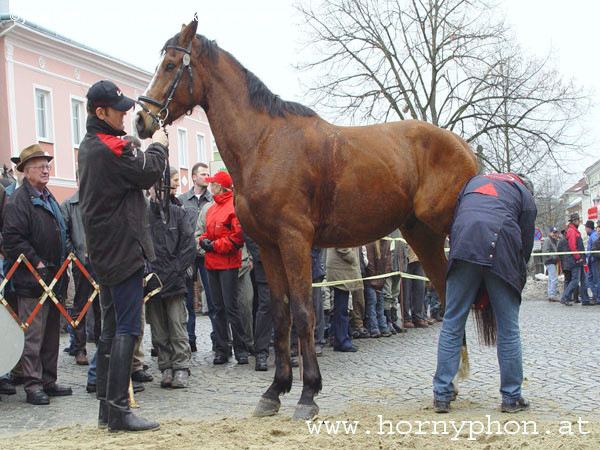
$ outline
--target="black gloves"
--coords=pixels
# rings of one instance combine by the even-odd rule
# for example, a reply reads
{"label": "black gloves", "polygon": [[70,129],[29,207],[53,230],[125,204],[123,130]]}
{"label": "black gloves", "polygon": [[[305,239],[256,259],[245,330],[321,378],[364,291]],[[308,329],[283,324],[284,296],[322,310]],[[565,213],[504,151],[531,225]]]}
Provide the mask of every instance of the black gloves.
{"label": "black gloves", "polygon": [[203,249],[207,252],[214,252],[214,250],[213,245],[214,245],[213,241],[210,240],[206,238],[203,238],[200,242],[200,247]]}

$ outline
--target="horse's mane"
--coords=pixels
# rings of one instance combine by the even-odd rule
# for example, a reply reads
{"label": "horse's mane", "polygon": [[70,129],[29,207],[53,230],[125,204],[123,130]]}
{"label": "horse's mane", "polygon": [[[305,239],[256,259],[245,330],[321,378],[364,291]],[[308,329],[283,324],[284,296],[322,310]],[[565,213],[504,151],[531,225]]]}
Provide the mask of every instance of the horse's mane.
{"label": "horse's mane", "polygon": [[[308,117],[316,116],[316,113],[310,108],[296,102],[282,100],[278,95],[272,93],[269,89],[259,78],[246,68],[232,55],[229,56],[237,63],[246,76],[246,80],[249,98],[251,106],[260,111],[266,110],[272,118],[277,115],[284,117],[286,113]],[[200,42],[200,50],[197,56],[202,55],[206,50],[209,60],[214,62],[218,61],[220,49],[215,40],[210,40],[204,36],[197,34],[196,37]],[[165,43],[161,51],[163,54],[167,49],[167,47],[172,45],[177,46],[180,35],[179,32]]]}

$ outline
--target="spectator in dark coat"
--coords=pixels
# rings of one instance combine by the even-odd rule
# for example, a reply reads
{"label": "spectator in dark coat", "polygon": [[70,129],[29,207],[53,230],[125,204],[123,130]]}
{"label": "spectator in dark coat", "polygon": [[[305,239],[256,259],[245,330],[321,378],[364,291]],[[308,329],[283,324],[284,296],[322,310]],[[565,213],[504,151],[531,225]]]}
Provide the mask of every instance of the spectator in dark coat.
{"label": "spectator in dark coat", "polygon": [[[58,204],[46,186],[49,182],[52,156],[47,155],[37,143],[26,148],[21,152],[18,170],[25,173],[23,185],[11,195],[5,209],[5,217],[3,229],[4,247],[8,260],[14,262],[22,253],[37,271],[45,283],[49,285],[66,257],[66,229]],[[59,311],[48,298],[25,331],[25,343],[22,359],[25,390],[27,394],[27,402],[36,405],[49,404],[48,396],[58,396],[71,395],[71,388],[56,384],[60,326]],[[25,265],[21,264],[12,278],[18,301],[18,312],[20,320],[25,322],[36,307],[44,291],[34,276]],[[53,288],[54,292],[64,296],[66,285],[64,275]]]}
{"label": "spectator in dark coat", "polygon": [[534,228],[537,211],[532,193],[533,188],[525,177],[511,174],[474,175],[465,185],[459,194],[450,235],[450,249],[447,281],[446,310],[438,346],[437,370],[433,381],[435,398],[434,405],[436,413],[449,412],[451,399],[455,392],[452,382],[458,370],[466,320],[472,306],[483,288],[487,291],[497,326],[498,357],[499,361],[503,412],[513,412],[529,408],[529,403],[520,395],[523,378],[522,353],[518,320],[521,297],[527,274],[526,268],[533,246]]}
{"label": "spectator in dark coat", "polygon": [[[204,179],[210,175],[208,167],[205,163],[199,162],[192,167],[191,175],[193,184],[191,188],[188,192],[182,194],[178,197],[187,213],[193,230],[195,230],[200,212],[206,205],[213,203],[212,195],[207,188],[208,184]],[[187,327],[191,351],[197,352],[195,328],[196,322],[196,314],[194,306],[194,284],[197,280],[197,274],[200,273],[201,280],[205,295],[208,308],[211,312],[211,323],[213,319],[212,314],[213,309],[212,300],[208,283],[208,278],[204,262],[204,253],[202,252],[196,255],[194,275],[192,279],[188,281],[186,300],[186,305],[188,312],[188,318]]]}
{"label": "spectator in dark coat", "polygon": [[[61,210],[66,224],[66,239],[67,253],[73,253],[89,274],[93,277],[93,271],[89,262],[85,241],[85,233],[79,209],[79,191],[78,191],[62,203]],[[71,314],[74,318],[78,317],[94,290],[93,286],[76,264],[73,262],[73,276],[75,287],[75,293],[73,301],[73,308]],[[85,320],[73,329],[74,338],[71,350],[75,355],[77,365],[88,365],[86,354],[86,335]],[[97,345],[101,330],[101,320],[100,301],[97,297],[92,304],[94,315],[94,340]]]}
{"label": "spectator in dark coat", "polygon": [[192,277],[196,247],[190,222],[185,211],[180,207],[170,203],[169,223],[163,223],[160,212],[161,205],[157,201],[152,187],[152,200],[149,206],[149,218],[156,259],[152,263],[152,268],[162,282],[162,290],[156,295],[150,298],[146,304],[146,318],[151,327],[153,344],[158,353],[158,366],[162,374],[161,387],[187,388],[191,355],[186,325],[187,321],[187,313],[185,305],[185,296],[187,292],[186,280]]}

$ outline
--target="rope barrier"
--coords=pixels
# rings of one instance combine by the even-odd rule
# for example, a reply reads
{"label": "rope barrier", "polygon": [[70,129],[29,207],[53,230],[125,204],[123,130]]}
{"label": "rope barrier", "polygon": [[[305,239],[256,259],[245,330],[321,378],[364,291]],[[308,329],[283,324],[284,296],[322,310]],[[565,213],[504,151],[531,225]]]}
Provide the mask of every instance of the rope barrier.
{"label": "rope barrier", "polygon": [[[400,271],[399,271],[367,277],[354,279],[334,281],[326,281],[312,284],[312,287],[327,287],[345,284],[348,283],[361,281],[379,279],[399,275],[403,278],[420,280],[425,281],[430,281],[429,278],[422,276],[410,274]],[[577,252],[564,252],[542,253],[532,253],[532,256],[547,256],[571,254],[581,254],[600,253],[600,251],[581,251]],[[401,238],[383,238],[381,239],[397,240],[401,240]]]}

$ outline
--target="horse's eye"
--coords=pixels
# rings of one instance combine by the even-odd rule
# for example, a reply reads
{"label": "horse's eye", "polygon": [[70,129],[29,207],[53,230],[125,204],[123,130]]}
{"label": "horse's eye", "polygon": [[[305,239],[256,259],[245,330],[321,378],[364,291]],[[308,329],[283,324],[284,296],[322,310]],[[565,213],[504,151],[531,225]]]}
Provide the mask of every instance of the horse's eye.
{"label": "horse's eye", "polygon": [[171,63],[170,63],[166,66],[165,70],[168,72],[172,71],[175,67],[175,64]]}

